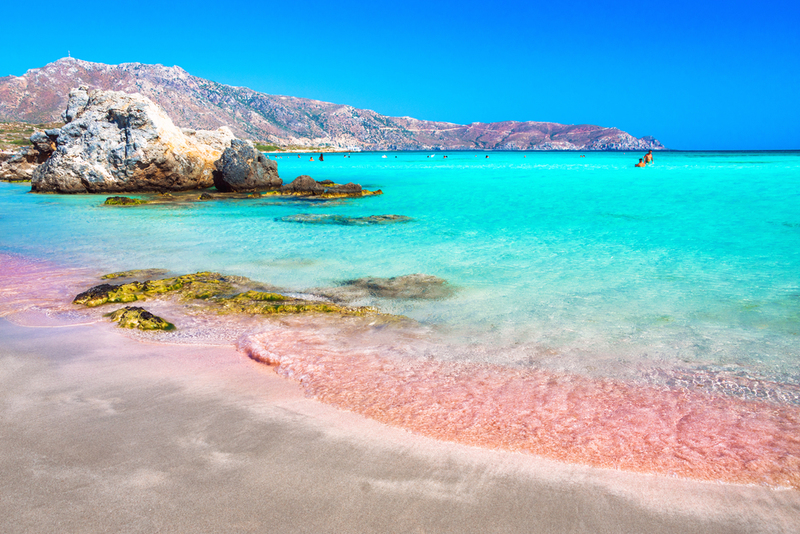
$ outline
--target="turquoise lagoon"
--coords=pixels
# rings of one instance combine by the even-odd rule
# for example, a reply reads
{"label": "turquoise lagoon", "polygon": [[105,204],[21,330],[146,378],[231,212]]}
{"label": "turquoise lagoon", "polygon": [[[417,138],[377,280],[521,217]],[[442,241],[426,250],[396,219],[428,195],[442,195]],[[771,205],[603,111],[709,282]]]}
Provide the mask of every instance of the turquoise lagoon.
{"label": "turquoise lagoon", "polygon": [[[74,266],[94,266],[106,272],[157,266],[179,272],[210,270],[245,276],[296,291],[336,285],[347,279],[425,273],[443,278],[456,289],[453,298],[434,301],[364,301],[387,312],[402,314],[446,331],[463,343],[458,357],[515,365],[542,365],[571,371],[626,374],[641,364],[720,369],[790,384],[800,381],[800,152],[721,152],[656,153],[655,165],[642,169],[632,167],[641,154],[549,152],[437,153],[394,153],[328,154],[323,163],[292,155],[275,155],[284,182],[301,174],[383,190],[383,196],[324,202],[265,198],[119,208],[102,206],[105,196],[33,195],[26,184],[0,184],[0,250]],[[279,218],[299,214],[331,214],[355,217],[388,214],[411,216],[411,222],[388,225],[350,226],[283,222]]]}

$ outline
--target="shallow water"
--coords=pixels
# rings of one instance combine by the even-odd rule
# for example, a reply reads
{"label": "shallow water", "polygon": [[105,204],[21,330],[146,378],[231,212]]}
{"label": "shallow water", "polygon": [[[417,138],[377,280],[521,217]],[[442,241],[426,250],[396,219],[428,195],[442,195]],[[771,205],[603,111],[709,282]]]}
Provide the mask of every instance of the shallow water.
{"label": "shallow water", "polygon": [[[421,272],[443,278],[456,290],[445,300],[396,300],[365,296],[357,302],[419,321],[412,334],[400,328],[376,347],[362,332],[311,323],[292,325],[302,343],[265,331],[242,344],[251,349],[268,345],[282,357],[316,358],[314,339],[333,339],[337,354],[368,354],[369,361],[351,365],[368,370],[386,354],[397,352],[398,361],[431,361],[419,381],[466,374],[457,365],[476,365],[491,390],[469,389],[471,397],[492,396],[499,389],[517,388],[518,397],[545,407],[551,401],[530,393],[543,387],[537,380],[517,382],[513,372],[547,377],[542,384],[584,384],[568,395],[595,399],[613,383],[608,406],[639,399],[641,405],[678,406],[669,399],[689,395],[666,427],[653,426],[649,432],[668,441],[649,440],[581,412],[580,402],[551,412],[549,453],[540,447],[511,446],[564,459],[724,480],[759,480],[745,474],[754,461],[741,458],[714,469],[710,449],[698,454],[710,463],[654,468],[660,447],[680,434],[707,430],[710,447],[744,447],[770,424],[779,454],[765,463],[778,474],[764,475],[764,483],[797,484],[784,476],[798,458],[797,442],[791,440],[800,392],[800,153],[657,153],[654,167],[633,169],[638,154],[500,153],[398,154],[384,158],[379,154],[328,155],[322,163],[285,155],[278,159],[279,173],[287,181],[300,174],[383,190],[384,196],[328,202],[282,201],[270,198],[116,208],[101,206],[105,196],[28,195],[26,185],[0,184],[0,250],[70,268],[86,267],[95,273],[154,267],[182,273],[206,269],[246,276],[293,291],[311,291],[361,277],[390,277]],[[614,451],[603,461],[568,451],[564,418],[587,422],[580,450],[611,441],[643,451],[640,464],[612,463]],[[319,385],[319,365],[309,363],[309,393],[366,414],[369,380]],[[375,225],[298,224],[290,218],[302,214],[359,217],[393,214],[412,218],[408,223]],[[534,410],[518,404],[483,414],[499,424],[497,446],[521,419],[507,416]],[[421,431],[426,415],[398,407],[403,416],[389,421]],[[210,326],[184,328],[185,339],[214,337]],[[458,423],[450,429],[440,420],[438,433],[462,434]],[[718,402],[745,416],[726,419]],[[333,399],[332,391],[343,391],[353,404]],[[763,442],[748,453],[764,457]]]}

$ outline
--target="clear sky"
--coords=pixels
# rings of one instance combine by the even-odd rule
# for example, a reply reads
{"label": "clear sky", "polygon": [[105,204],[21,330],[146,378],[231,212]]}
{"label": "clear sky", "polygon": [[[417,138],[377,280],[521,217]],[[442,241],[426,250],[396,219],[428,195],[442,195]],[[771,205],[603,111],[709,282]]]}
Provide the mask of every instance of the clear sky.
{"label": "clear sky", "polygon": [[636,136],[652,135],[673,149],[800,149],[800,0],[760,2],[683,0],[669,2],[597,1],[471,1],[445,2],[410,0],[269,2],[234,0],[223,2],[165,0],[123,3],[89,0],[78,4],[57,2],[37,7],[21,2],[7,2],[1,9],[4,47],[0,55],[0,75],[18,75],[67,55],[89,61],[105,63],[138,62],[181,66],[193,75],[268,93],[305,97],[371,109],[383,114],[459,123],[528,120],[618,127]]}

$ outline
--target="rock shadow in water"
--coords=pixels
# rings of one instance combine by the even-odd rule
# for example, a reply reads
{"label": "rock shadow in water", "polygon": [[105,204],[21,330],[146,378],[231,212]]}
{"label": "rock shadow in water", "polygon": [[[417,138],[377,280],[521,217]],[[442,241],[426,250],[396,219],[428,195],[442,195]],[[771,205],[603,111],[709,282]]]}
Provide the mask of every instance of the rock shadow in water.
{"label": "rock shadow in water", "polygon": [[454,292],[454,288],[448,284],[446,280],[430,275],[416,273],[397,277],[385,278],[368,277],[344,281],[339,287],[314,289],[310,292],[326,297],[336,302],[351,302],[371,297],[376,298],[399,299],[417,299],[436,300],[450,297]]}

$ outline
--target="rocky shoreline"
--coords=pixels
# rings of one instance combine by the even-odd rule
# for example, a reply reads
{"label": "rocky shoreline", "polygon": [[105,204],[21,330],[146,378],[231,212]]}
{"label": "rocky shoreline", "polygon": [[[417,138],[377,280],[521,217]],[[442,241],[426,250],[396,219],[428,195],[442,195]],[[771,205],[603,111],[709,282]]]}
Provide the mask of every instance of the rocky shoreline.
{"label": "rocky shoreline", "polygon": [[[325,199],[369,196],[383,193],[363,190],[359,184],[337,184],[330,181],[317,181],[303,174],[286,185],[278,174],[277,163],[257,150],[251,141],[237,139],[226,126],[213,131],[179,129],[160,107],[143,95],[111,91],[90,90],[86,85],[70,91],[67,107],[62,116],[65,126],[34,132],[30,139],[31,146],[22,148],[18,153],[3,153],[0,157],[0,181],[31,182],[31,192],[64,194],[85,193],[159,193],[166,202],[172,193],[215,189],[219,194],[256,196],[264,194]],[[151,202],[112,196],[106,203],[112,205],[133,205]],[[198,200],[213,200],[215,196],[203,192]]]}
{"label": "rocky shoreline", "polygon": [[165,276],[166,271],[162,269],[139,269],[102,275],[101,280],[117,280],[121,283],[102,283],[91,287],[75,296],[71,304],[90,309],[117,304],[137,304],[137,306],[126,306],[102,315],[121,327],[145,330],[174,330],[180,327],[180,320],[167,320],[138,305],[147,301],[171,301],[180,304],[183,311],[179,313],[226,315],[273,316],[315,313],[319,314],[362,317],[368,316],[383,322],[404,321],[404,317],[386,314],[371,306],[356,306],[351,303],[371,297],[390,299],[443,299],[453,295],[454,289],[444,280],[430,275],[416,274],[387,278],[367,278],[343,281],[338,287],[313,289],[304,297],[291,292],[239,276],[224,275],[216,272],[201,272],[176,276]]}

